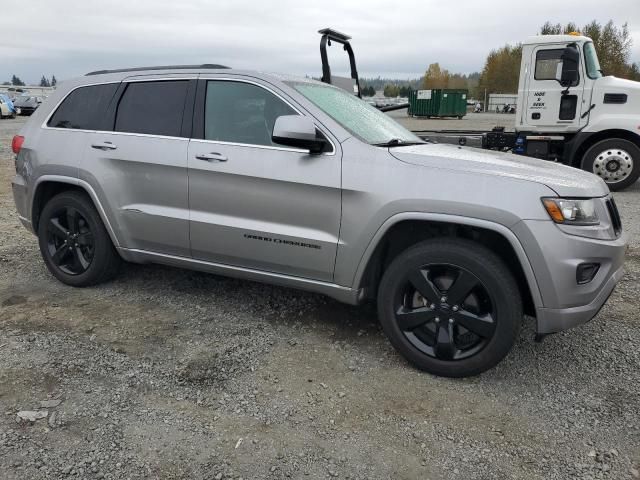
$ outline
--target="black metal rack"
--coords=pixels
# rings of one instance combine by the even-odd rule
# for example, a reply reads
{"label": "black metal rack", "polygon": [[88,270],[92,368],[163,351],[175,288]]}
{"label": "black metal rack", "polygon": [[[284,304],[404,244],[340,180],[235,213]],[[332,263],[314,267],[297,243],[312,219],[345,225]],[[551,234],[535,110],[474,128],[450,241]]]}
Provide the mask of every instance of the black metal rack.
{"label": "black metal rack", "polygon": [[344,77],[332,76],[327,53],[327,46],[331,46],[332,41],[342,44],[349,57],[351,76],[355,86],[353,93],[361,98],[359,79],[355,59],[354,53],[349,41],[351,37],[345,34],[329,28],[325,28],[318,31],[321,35],[320,48],[322,64],[322,82],[343,87],[345,87]]}

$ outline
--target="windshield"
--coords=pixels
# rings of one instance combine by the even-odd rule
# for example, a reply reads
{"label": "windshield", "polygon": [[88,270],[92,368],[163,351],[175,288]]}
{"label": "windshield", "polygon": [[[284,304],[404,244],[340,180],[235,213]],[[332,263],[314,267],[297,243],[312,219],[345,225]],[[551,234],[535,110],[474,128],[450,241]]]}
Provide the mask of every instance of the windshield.
{"label": "windshield", "polygon": [[423,143],[422,140],[396,122],[391,118],[352,94],[340,89],[326,85],[307,82],[286,82],[352,134],[364,142],[371,144],[385,144],[391,142],[399,144],[414,143]]}
{"label": "windshield", "polygon": [[587,75],[589,78],[594,79],[602,77],[602,74],[594,45],[592,42],[589,42],[584,44],[584,52]]}

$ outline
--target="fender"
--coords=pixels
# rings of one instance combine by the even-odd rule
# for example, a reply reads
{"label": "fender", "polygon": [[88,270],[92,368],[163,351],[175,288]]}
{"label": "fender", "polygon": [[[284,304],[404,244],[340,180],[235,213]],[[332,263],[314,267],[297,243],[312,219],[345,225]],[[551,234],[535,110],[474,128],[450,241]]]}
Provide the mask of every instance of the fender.
{"label": "fender", "polygon": [[399,222],[407,220],[417,220],[455,224],[481,228],[495,232],[503,236],[512,246],[523,269],[536,310],[543,308],[542,298],[533,269],[523,247],[515,234],[504,225],[486,220],[454,215],[434,213],[416,212],[404,212],[389,217],[379,228],[368,245],[358,265],[355,277],[354,288],[361,284],[368,263],[380,241],[391,227]]}
{"label": "fender", "polygon": [[93,187],[87,182],[78,178],[56,175],[41,175],[36,181],[34,189],[34,193],[31,197],[30,201],[29,210],[33,215],[33,202],[37,191],[40,185],[45,182],[65,183],[80,187],[89,195],[95,206],[112,241],[115,247],[120,247],[120,243],[101,203]]}

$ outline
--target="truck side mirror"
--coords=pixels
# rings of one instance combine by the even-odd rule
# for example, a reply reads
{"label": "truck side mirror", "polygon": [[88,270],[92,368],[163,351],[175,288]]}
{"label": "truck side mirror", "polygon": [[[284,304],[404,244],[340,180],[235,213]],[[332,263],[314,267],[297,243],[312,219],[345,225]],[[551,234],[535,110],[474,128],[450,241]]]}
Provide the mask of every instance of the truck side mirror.
{"label": "truck side mirror", "polygon": [[562,59],[562,67],[560,79],[560,84],[564,87],[568,88],[568,87],[577,85],[579,78],[579,73],[578,69],[579,61],[579,52],[576,44],[571,44],[565,47],[561,57]]}

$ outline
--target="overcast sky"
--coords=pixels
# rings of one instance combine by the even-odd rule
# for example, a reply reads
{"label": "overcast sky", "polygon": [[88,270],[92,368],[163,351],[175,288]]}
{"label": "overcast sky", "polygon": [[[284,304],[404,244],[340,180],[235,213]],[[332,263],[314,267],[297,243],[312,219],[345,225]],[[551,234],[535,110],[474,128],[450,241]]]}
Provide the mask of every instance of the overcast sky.
{"label": "overcast sky", "polygon": [[[416,77],[421,75],[429,63],[436,62],[453,72],[470,72],[480,70],[489,51],[506,43],[515,43],[536,32],[546,20],[565,23],[571,20],[582,26],[594,18],[603,23],[611,18],[618,26],[627,21],[633,37],[632,61],[640,62],[640,0],[549,0],[525,2],[509,0],[456,0],[350,1],[326,0],[307,2],[300,0],[251,1],[199,0],[14,0],[0,17],[0,80],[9,79],[14,73],[28,83],[38,82],[42,74],[64,79],[98,69],[159,64],[219,63],[235,67],[320,76],[318,29],[329,26],[351,35],[361,76]],[[346,57],[335,56],[335,74],[346,67]]]}

